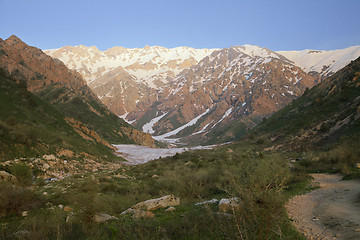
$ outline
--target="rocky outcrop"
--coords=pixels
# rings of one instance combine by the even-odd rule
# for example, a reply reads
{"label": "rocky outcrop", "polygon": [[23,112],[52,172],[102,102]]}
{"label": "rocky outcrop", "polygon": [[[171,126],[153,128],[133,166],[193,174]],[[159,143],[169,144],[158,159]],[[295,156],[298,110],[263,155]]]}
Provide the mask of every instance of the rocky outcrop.
{"label": "rocky outcrop", "polygon": [[94,222],[99,223],[105,222],[110,220],[114,220],[119,219],[115,217],[108,214],[102,213],[97,213],[99,214],[95,214],[94,217]]}
{"label": "rocky outcrop", "polygon": [[168,195],[156,199],[152,199],[141,202],[134,205],[130,208],[122,212],[121,215],[132,214],[134,219],[138,219],[142,218],[146,219],[154,217],[154,213],[150,212],[161,208],[167,208],[166,212],[170,212],[175,211],[174,205],[175,206],[181,205],[180,204],[180,198],[176,197],[173,195]]}
{"label": "rocky outcrop", "polygon": [[145,146],[151,147],[155,147],[155,142],[151,135],[147,133],[141,132],[133,128],[125,127],[121,127],[122,133],[120,131],[119,134],[124,134],[130,138],[132,140],[140,145]]}
{"label": "rocky outcrop", "polygon": [[141,202],[131,207],[132,209],[136,210],[140,210],[140,209],[152,211],[160,208],[164,208],[172,206],[176,206],[180,205],[180,198],[176,197],[173,195],[168,195],[160,198],[147,200],[143,202]]}
{"label": "rocky outcrop", "polygon": [[87,128],[83,123],[72,118],[70,118],[66,117],[65,119],[68,124],[73,127],[74,130],[82,137],[86,140],[95,141],[104,145],[116,151],[116,148],[109,143],[107,141],[100,137],[98,133],[94,131]]}
{"label": "rocky outcrop", "polygon": [[60,61],[44,54],[40,49],[29,46],[23,42],[17,36],[12,35],[7,40],[0,42],[0,50],[5,53],[0,55],[0,67],[7,70],[9,75],[18,80],[26,80],[28,90],[32,92],[37,92],[49,85],[55,85],[64,87],[78,91],[87,91],[87,94],[91,94],[94,96],[91,91],[87,86],[80,74],[73,70],[70,70]]}

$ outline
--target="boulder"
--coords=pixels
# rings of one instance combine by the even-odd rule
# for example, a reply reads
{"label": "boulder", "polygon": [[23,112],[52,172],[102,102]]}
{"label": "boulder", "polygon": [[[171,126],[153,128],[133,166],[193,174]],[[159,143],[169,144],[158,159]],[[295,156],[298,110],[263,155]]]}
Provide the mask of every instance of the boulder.
{"label": "boulder", "polygon": [[177,209],[176,208],[171,206],[169,207],[164,211],[169,212],[173,212]]}
{"label": "boulder", "polygon": [[16,182],[17,178],[16,180],[16,177],[9,173],[5,171],[0,171],[0,181],[4,181],[3,180],[7,181],[11,181]]}
{"label": "boulder", "polygon": [[134,215],[133,216],[134,219],[150,219],[155,217],[153,216],[155,216],[153,212],[149,211],[136,211]]}
{"label": "boulder", "polygon": [[24,217],[28,216],[28,211],[23,211],[22,214],[23,218]]}
{"label": "boulder", "polygon": [[94,222],[98,223],[105,222],[109,220],[119,219],[115,217],[108,214],[102,213],[97,213],[99,214],[95,214],[94,217]]}
{"label": "boulder", "polygon": [[131,208],[135,210],[142,209],[148,210],[150,211],[155,210],[161,208],[165,208],[171,206],[176,206],[180,205],[180,198],[176,197],[173,195],[168,195],[160,198],[147,200],[143,202],[141,202],[131,207]]}
{"label": "boulder", "polygon": [[46,164],[43,164],[43,168],[47,170],[48,168],[49,170],[50,166],[48,163],[44,163]]}
{"label": "boulder", "polygon": [[231,212],[240,208],[240,199],[236,197],[228,199],[225,198],[221,199],[218,206],[219,206],[219,211],[224,213]]}
{"label": "boulder", "polygon": [[121,213],[120,215],[133,214],[136,212],[134,209],[130,208],[126,210]]}
{"label": "boulder", "polygon": [[64,212],[72,212],[73,210],[71,207],[67,206],[66,206],[63,208]]}
{"label": "boulder", "polygon": [[43,155],[43,157],[41,157],[45,160],[56,160],[56,157],[52,154],[50,155]]}
{"label": "boulder", "polygon": [[154,180],[154,178],[158,178],[160,177],[156,174],[155,173],[152,177]]}

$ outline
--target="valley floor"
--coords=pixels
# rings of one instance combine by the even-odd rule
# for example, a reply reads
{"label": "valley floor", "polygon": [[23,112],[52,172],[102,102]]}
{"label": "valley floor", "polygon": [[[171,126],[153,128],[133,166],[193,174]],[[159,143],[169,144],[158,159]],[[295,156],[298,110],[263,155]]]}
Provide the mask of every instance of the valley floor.
{"label": "valley floor", "polygon": [[187,148],[151,148],[146,146],[134,145],[122,144],[117,145],[113,145],[118,149],[116,154],[127,160],[126,164],[130,165],[143,164],[149,161],[161,158],[172,156],[178,153],[184,152],[189,150],[206,149],[211,149],[217,145],[206,146],[202,146]]}
{"label": "valley floor", "polygon": [[310,239],[360,239],[360,181],[352,180],[346,180],[342,181],[341,175],[319,174],[312,174],[314,183],[320,184],[320,188],[303,195],[298,195],[290,200],[286,207],[289,216],[292,220],[297,229]]}

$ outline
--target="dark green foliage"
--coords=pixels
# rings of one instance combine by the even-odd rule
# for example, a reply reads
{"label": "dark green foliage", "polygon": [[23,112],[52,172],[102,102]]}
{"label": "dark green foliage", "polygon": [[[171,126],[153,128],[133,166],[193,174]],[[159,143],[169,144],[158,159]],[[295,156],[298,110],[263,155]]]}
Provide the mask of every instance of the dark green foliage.
{"label": "dark green foliage", "polygon": [[120,136],[117,132],[121,132],[121,127],[132,127],[108,110],[100,103],[91,98],[86,95],[81,95],[81,89],[76,93],[55,85],[46,87],[43,91],[36,94],[47,102],[52,102],[53,106],[54,106],[67,117],[73,118],[84,123],[87,128],[95,131],[104,139],[112,143],[135,143],[125,136]]}
{"label": "dark green foliage", "polygon": [[28,165],[24,164],[13,164],[10,169],[12,175],[13,174],[17,179],[17,180],[21,185],[28,186],[32,184],[32,173],[31,169]]}
{"label": "dark green foliage", "polygon": [[[7,182],[0,182],[0,217],[11,214],[20,214],[22,211],[27,210],[32,207],[38,206],[40,203],[39,199],[31,190],[20,187]],[[1,231],[0,234],[1,236]]]}
{"label": "dark green foliage", "polygon": [[[116,159],[111,150],[100,144],[86,141],[75,132],[72,127],[67,124],[64,119],[64,114],[52,106],[26,90],[26,85],[23,81],[18,84],[12,79],[6,76],[4,72],[0,70],[0,161],[11,158],[29,156],[39,156],[46,154],[55,153],[57,148],[65,148],[77,152],[86,152],[96,156],[107,156],[108,159]],[[59,87],[56,92],[56,96],[61,96],[65,91]],[[96,124],[101,124],[100,120],[91,115],[92,121],[100,121]],[[104,123],[109,129],[112,127]],[[113,130],[113,136],[116,135]]]}

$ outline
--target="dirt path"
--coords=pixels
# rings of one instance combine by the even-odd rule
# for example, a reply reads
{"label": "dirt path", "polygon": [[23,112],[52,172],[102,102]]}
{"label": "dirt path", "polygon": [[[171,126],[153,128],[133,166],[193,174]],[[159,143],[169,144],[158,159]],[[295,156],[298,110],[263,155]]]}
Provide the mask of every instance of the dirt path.
{"label": "dirt path", "polygon": [[303,195],[296,196],[290,200],[286,207],[289,216],[292,220],[297,229],[310,239],[360,239],[360,181],[351,180],[347,181],[341,181],[341,175],[319,174],[312,174],[313,181],[320,183],[320,188]]}

